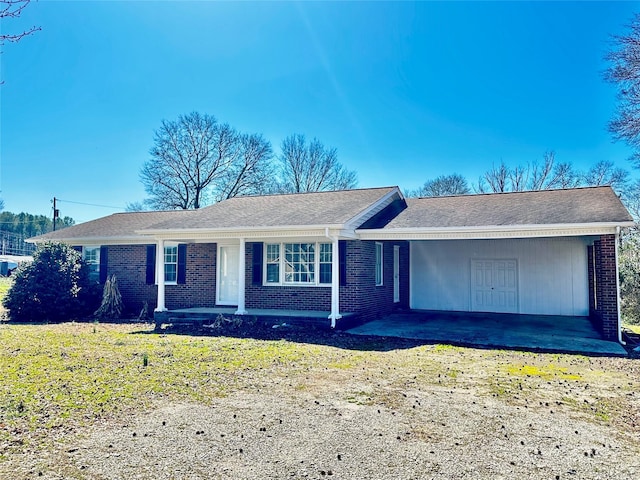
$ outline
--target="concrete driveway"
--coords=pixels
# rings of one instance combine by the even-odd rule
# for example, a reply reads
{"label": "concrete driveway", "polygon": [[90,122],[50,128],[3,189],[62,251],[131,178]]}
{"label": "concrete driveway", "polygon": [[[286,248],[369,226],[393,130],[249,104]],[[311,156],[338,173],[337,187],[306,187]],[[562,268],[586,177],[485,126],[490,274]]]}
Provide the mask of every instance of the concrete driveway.
{"label": "concrete driveway", "polygon": [[552,351],[613,356],[626,356],[627,352],[619,343],[603,340],[598,332],[587,317],[580,317],[454,312],[413,311],[404,313],[396,313],[378,320],[372,321],[346,331],[356,335],[375,335],[417,339],[434,342],[486,347],[497,347],[516,349]]}

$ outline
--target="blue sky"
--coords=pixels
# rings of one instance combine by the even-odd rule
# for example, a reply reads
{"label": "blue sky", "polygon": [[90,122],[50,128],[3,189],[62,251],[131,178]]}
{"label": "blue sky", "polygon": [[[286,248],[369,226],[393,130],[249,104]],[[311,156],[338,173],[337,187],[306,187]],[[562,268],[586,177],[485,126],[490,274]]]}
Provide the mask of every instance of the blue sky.
{"label": "blue sky", "polygon": [[28,6],[21,19],[2,24],[3,32],[39,25],[43,30],[15,44],[6,44],[0,57],[2,84],[0,88],[0,194],[8,211],[51,215],[51,198],[59,197],[61,214],[81,222],[119,211],[80,203],[121,207],[146,197],[138,175],[161,121],[194,111],[210,114],[242,131],[262,133],[278,152],[282,138],[299,132],[337,148],[339,159],[347,168],[358,171],[359,187],[398,185],[404,189],[416,188],[429,178],[456,172],[474,181],[494,163],[518,164],[539,160],[547,149],[556,151],[556,158],[584,169],[600,160],[610,160],[627,169],[630,151],[624,144],[613,143],[606,127],[615,109],[615,89],[601,79],[611,34],[622,33],[638,6],[632,2],[546,2],[298,3],[106,1],[69,2],[41,0]]}

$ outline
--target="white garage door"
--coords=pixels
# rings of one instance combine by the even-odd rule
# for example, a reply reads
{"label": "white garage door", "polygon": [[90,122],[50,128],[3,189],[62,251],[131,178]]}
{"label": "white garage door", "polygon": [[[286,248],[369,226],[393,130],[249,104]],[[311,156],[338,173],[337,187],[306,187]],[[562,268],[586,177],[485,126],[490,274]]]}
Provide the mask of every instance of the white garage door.
{"label": "white garage door", "polygon": [[482,240],[438,240],[412,241],[410,245],[410,304],[412,309],[454,311],[480,311],[551,315],[589,315],[587,258],[586,249],[589,238],[570,237],[564,238],[500,239]]}
{"label": "white garage door", "polygon": [[471,263],[472,273],[472,311],[489,312],[518,313],[517,261],[500,259],[473,259]]}

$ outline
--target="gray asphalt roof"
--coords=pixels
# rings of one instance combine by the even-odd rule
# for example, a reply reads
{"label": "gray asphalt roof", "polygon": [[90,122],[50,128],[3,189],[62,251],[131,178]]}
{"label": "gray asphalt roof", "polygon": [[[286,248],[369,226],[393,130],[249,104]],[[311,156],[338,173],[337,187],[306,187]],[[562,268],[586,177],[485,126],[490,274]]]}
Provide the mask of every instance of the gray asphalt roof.
{"label": "gray asphalt roof", "polygon": [[[195,211],[175,211],[119,213],[32,238],[36,241],[98,238],[142,238],[138,231],[151,230],[210,229],[273,228],[288,226],[329,225],[344,225],[396,187],[379,188],[283,195],[236,197]],[[383,230],[405,228],[438,228],[457,227],[627,222],[633,220],[611,187],[591,187],[575,189],[407,199],[408,207],[386,225]]]}
{"label": "gray asphalt roof", "polygon": [[305,226],[312,225],[342,225],[360,214],[385,195],[393,191],[396,187],[377,188],[295,194],[237,197],[203,208],[192,214],[170,219],[149,227],[153,230],[160,229],[223,229],[263,227]]}
{"label": "gray asphalt roof", "polygon": [[149,212],[119,213],[80,224],[33,238],[34,241],[83,239],[88,238],[119,238],[142,237],[138,232],[147,229],[164,230],[228,228],[296,226],[317,225],[342,225],[358,215],[384,196],[397,188],[395,187],[378,188],[296,194],[237,197],[197,210],[155,211]]}
{"label": "gray asphalt roof", "polygon": [[572,189],[454,196],[443,197],[413,198],[406,199],[409,206],[383,228],[386,230],[404,228],[431,228],[524,225],[567,224],[626,222],[633,220],[616,194],[609,186]]}
{"label": "gray asphalt roof", "polygon": [[145,212],[117,213],[52,232],[31,239],[35,241],[58,240],[67,240],[75,238],[107,238],[111,237],[122,238],[133,237],[140,236],[135,232],[141,229],[146,228],[153,224],[163,221],[177,218],[190,212],[180,211],[151,211]]}

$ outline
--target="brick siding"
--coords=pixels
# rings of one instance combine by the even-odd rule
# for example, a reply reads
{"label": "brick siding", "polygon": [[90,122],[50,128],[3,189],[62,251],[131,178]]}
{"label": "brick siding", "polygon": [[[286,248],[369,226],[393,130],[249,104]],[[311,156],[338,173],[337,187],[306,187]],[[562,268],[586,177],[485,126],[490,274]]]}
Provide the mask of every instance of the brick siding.
{"label": "brick siding", "polygon": [[144,302],[148,302],[149,311],[150,315],[157,304],[157,286],[146,284],[146,245],[109,245],[108,250],[108,274],[116,276],[126,313],[137,315],[142,309]]}
{"label": "brick siding", "polygon": [[[346,285],[340,285],[340,311],[357,314],[359,318],[368,319],[381,316],[399,308],[408,308],[409,300],[409,253],[408,242],[383,242],[383,286],[375,286],[375,241],[346,241]],[[253,251],[251,244],[247,244],[246,255],[246,306],[250,313],[252,308],[265,309],[319,310],[331,311],[331,287],[307,286],[303,287],[258,285],[252,285]],[[393,245],[400,245],[400,302],[393,304]]]}
{"label": "brick siding", "polygon": [[[216,286],[215,279],[217,244],[187,244],[186,283],[178,285],[165,285],[165,304],[168,309],[195,307],[215,307],[215,298]],[[146,283],[146,245],[109,245],[108,250],[108,275],[116,274],[126,313],[131,314],[138,314],[142,308],[145,301],[149,303],[149,310],[153,311],[157,304],[157,285]]]}
{"label": "brick siding", "polygon": [[[591,316],[605,339],[617,341],[618,332],[618,316],[616,267],[615,248],[615,235],[602,235],[599,240],[594,241],[593,247],[588,250],[589,268],[589,291]],[[595,263],[595,269],[591,266]]]}

